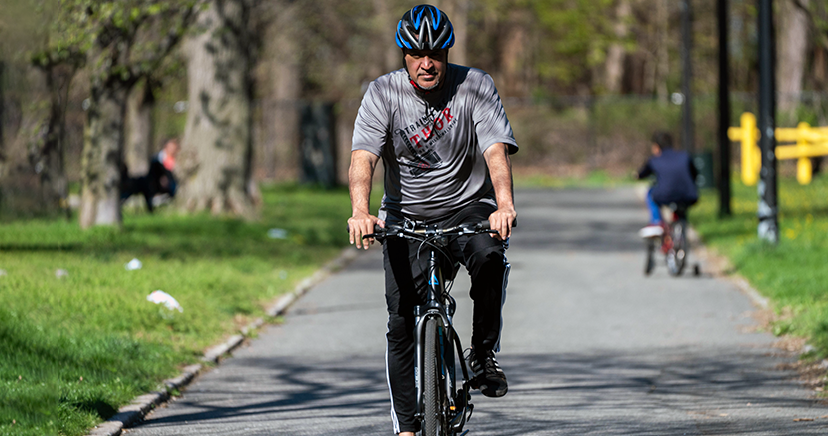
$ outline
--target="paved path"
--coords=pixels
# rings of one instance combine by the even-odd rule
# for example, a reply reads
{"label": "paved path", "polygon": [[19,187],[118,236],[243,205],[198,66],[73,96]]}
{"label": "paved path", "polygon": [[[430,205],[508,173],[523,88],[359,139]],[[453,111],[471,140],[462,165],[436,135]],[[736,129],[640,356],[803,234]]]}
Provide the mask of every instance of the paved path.
{"label": "paved path", "polygon": [[[797,385],[795,375],[775,368],[791,359],[775,354],[770,334],[752,333],[751,302],[727,282],[705,276],[670,278],[661,264],[650,278],[643,277],[643,244],[636,237],[637,228],[646,220],[646,211],[631,190],[520,191],[517,196],[520,223],[509,254],[513,269],[504,315],[503,351],[498,357],[511,383],[508,396],[492,400],[475,393],[476,412],[470,423],[471,435],[828,435],[828,409],[814,401],[810,392]],[[143,425],[129,431],[128,435],[391,435],[389,404],[384,368],[385,319],[380,252],[375,249],[357,259],[350,267],[312,290],[293,308],[283,325],[266,328],[259,338],[195,382],[181,398],[151,414]],[[469,305],[465,274],[453,291],[461,308],[456,321],[468,343]],[[797,417],[817,420],[795,422]]]}

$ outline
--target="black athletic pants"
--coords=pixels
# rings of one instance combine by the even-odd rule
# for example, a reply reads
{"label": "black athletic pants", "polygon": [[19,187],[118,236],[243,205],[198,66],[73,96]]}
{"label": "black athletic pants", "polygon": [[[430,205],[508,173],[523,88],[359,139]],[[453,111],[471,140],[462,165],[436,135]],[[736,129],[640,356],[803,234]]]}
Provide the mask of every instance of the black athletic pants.
{"label": "black athletic pants", "polygon": [[[395,432],[419,431],[419,422],[414,417],[416,409],[416,390],[414,374],[414,365],[416,355],[414,329],[414,307],[423,303],[426,296],[426,279],[429,257],[427,246],[417,261],[417,254],[420,244],[397,238],[389,238],[383,245],[385,275],[386,279],[386,299],[389,317],[388,325],[386,365],[392,403],[391,411]],[[459,237],[448,247],[455,259],[465,265],[471,277],[470,297],[474,302],[471,345],[477,350],[496,350],[499,346],[501,323],[501,309],[504,299],[508,270],[503,243],[487,234]],[[447,227],[465,223],[476,223],[487,219],[495,209],[492,205],[477,202],[445,219],[427,223]],[[453,264],[441,265],[444,277],[454,277]]]}

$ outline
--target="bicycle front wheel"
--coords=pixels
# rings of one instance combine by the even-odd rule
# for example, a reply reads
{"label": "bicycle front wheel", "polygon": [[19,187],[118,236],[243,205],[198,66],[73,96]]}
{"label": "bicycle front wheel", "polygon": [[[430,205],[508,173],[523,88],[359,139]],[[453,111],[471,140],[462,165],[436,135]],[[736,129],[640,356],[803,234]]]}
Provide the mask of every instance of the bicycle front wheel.
{"label": "bicycle front wheel", "polygon": [[441,367],[439,333],[439,326],[437,318],[430,318],[425,321],[425,341],[423,375],[424,390],[423,401],[423,436],[446,436],[442,405],[446,396],[442,389],[444,385],[441,381]]}
{"label": "bicycle front wheel", "polygon": [[646,243],[646,258],[644,272],[645,276],[650,275],[653,270],[655,266],[655,256],[656,240],[653,238],[648,238],[645,243]]}

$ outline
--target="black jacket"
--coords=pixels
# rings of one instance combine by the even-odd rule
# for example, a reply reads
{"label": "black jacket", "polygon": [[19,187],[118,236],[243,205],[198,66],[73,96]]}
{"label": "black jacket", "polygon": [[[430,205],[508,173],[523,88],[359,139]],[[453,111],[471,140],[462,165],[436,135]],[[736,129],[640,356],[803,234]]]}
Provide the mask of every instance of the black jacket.
{"label": "black jacket", "polygon": [[665,149],[660,155],[650,158],[638,173],[639,179],[645,178],[652,174],[656,176],[656,183],[652,190],[652,197],[655,202],[660,204],[677,203],[695,203],[698,199],[698,190],[695,184],[697,171],[688,152]]}

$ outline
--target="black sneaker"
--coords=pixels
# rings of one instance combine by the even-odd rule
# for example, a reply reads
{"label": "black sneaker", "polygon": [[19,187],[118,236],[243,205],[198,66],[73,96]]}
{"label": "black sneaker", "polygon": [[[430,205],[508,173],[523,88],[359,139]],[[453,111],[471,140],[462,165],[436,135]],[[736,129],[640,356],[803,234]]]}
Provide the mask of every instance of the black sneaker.
{"label": "black sneaker", "polygon": [[466,363],[472,373],[471,387],[480,390],[486,397],[499,397],[504,396],[507,392],[507,382],[505,374],[496,361],[494,351],[488,350],[485,355],[477,356],[472,347],[466,357]]}

